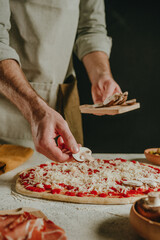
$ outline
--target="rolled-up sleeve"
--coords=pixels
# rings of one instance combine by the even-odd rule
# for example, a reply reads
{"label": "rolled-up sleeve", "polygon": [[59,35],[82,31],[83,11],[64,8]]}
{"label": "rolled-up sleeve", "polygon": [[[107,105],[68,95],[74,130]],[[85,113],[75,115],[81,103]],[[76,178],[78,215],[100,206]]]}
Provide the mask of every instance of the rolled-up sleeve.
{"label": "rolled-up sleeve", "polygon": [[10,11],[9,0],[0,0],[0,61],[7,59],[13,59],[17,61],[20,64],[19,56],[18,55],[14,49],[9,46],[9,39],[10,21]]}
{"label": "rolled-up sleeve", "polygon": [[78,28],[76,40],[75,42],[74,51],[77,56],[80,60],[87,54],[91,52],[97,51],[101,51],[105,52],[108,56],[109,58],[112,44],[112,40],[111,38],[107,36],[106,24],[105,19],[105,12],[104,1],[102,0],[81,0],[80,5],[80,15]]}

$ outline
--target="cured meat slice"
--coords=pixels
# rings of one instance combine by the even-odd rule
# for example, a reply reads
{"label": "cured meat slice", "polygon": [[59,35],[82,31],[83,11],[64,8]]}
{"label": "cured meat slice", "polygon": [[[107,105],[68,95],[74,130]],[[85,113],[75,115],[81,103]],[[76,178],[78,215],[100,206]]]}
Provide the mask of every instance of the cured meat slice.
{"label": "cured meat slice", "polygon": [[[27,220],[22,223],[17,225],[14,229],[5,229],[5,231],[1,234],[3,234],[5,238],[3,239],[13,240],[22,239],[33,240],[36,238],[32,238],[32,233],[34,229],[34,228],[41,229],[43,226],[43,219],[37,218],[38,219],[33,219]],[[40,239],[38,236],[37,239]]]}
{"label": "cured meat slice", "polygon": [[53,223],[52,221],[43,219],[44,218],[38,218],[31,214],[27,212],[22,213],[24,214],[14,215],[6,215],[0,216],[0,240],[18,240],[16,239],[25,240],[61,240],[67,240],[64,230],[58,226]]}
{"label": "cured meat slice", "polygon": [[67,239],[65,233],[63,229],[53,223],[52,221],[48,220],[49,221],[45,221],[45,228],[46,228],[44,232],[42,232],[42,240],[44,239],[47,240],[65,240]]}
{"label": "cured meat slice", "polygon": [[14,215],[8,216],[4,215],[6,216],[0,216],[0,232],[7,226],[15,221],[19,216],[18,215]]}
{"label": "cured meat slice", "polygon": [[8,228],[8,229],[12,230],[13,229],[18,225],[23,223],[23,222],[28,220],[29,219],[36,219],[36,217],[26,212],[23,213],[25,214],[18,215],[18,218],[17,218],[11,223],[7,226]]}

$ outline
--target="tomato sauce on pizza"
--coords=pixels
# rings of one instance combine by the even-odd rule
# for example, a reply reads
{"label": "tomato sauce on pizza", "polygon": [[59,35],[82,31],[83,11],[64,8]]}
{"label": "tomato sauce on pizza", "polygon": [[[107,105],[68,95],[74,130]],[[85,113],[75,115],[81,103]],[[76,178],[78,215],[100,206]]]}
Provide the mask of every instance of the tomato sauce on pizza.
{"label": "tomato sauce on pizza", "polygon": [[[36,192],[38,198],[38,194],[45,193],[52,195],[66,196],[72,202],[76,198],[107,198],[128,198],[146,194],[152,191],[160,191],[160,168],[150,165],[138,162],[139,161],[130,161],[120,158],[108,160],[102,159],[96,159],[92,162],[87,160],[81,163],[75,161],[65,162],[66,163],[49,162],[24,171],[19,176],[18,183],[26,190],[30,192]],[[58,200],[62,200],[59,197]]]}

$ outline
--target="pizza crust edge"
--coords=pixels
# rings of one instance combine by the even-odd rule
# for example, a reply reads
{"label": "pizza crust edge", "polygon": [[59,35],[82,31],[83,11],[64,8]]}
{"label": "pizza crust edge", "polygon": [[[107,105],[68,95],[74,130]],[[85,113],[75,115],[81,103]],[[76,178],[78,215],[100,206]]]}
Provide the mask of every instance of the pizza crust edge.
{"label": "pizza crust edge", "polygon": [[[23,173],[25,171],[30,169],[32,168],[27,168],[19,173],[17,178],[16,183],[15,190],[16,188],[17,193],[19,193],[26,196],[38,198],[47,200],[51,200],[65,202],[84,204],[88,204],[105,205],[116,205],[131,204],[140,199],[143,198],[147,197],[147,195],[140,195],[142,194],[132,197],[123,198],[111,197],[104,197],[106,198],[98,197],[85,197],[69,196],[62,194],[54,194],[43,192],[37,193],[39,192],[33,192],[26,189],[21,184],[19,175]],[[152,166],[160,169],[160,166],[155,165],[148,163],[142,163],[147,166]]]}

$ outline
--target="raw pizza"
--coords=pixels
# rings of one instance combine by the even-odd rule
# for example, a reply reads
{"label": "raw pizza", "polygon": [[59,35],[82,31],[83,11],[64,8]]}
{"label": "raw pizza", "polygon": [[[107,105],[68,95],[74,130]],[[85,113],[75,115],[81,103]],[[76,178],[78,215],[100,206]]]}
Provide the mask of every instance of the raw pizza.
{"label": "raw pizza", "polygon": [[135,161],[128,161],[124,159],[119,158],[111,160],[96,159],[92,161],[87,160],[83,162],[72,161],[63,163],[49,162],[24,171],[20,173],[16,183],[16,191],[24,195],[47,199],[70,202],[82,203],[105,204],[124,204],[131,203],[138,199],[146,196],[150,191],[160,191],[160,168],[155,166],[142,163]]}

